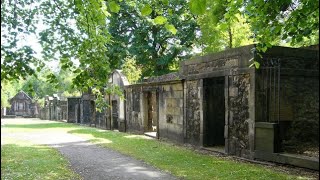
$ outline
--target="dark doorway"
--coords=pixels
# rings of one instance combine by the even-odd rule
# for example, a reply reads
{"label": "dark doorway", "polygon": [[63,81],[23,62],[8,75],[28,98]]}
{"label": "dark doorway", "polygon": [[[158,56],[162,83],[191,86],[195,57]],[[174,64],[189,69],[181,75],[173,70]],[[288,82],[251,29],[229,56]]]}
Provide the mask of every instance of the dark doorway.
{"label": "dark doorway", "polygon": [[155,91],[149,91],[151,92],[146,92],[145,99],[146,106],[145,107],[145,135],[147,135],[153,137],[157,137],[158,125],[158,107],[157,96],[157,92]]}
{"label": "dark doorway", "polygon": [[76,123],[80,123],[80,105],[79,104],[75,104],[75,119]]}
{"label": "dark doorway", "polygon": [[156,93],[154,92],[148,92],[147,98],[148,108],[148,120],[147,127],[148,131],[155,132],[156,132],[157,124],[157,115],[156,106],[157,106],[156,99]]}
{"label": "dark doorway", "polygon": [[216,77],[214,78],[204,79],[203,83],[204,89],[204,125],[203,130],[204,128],[204,134],[203,145],[207,147],[217,146],[217,147],[225,145],[224,133],[225,119],[225,100],[224,89],[225,81],[224,77]]}
{"label": "dark doorway", "polygon": [[82,104],[83,119],[82,123],[85,124],[90,124],[91,122],[91,108],[92,110],[91,104],[89,100],[83,100],[82,102],[83,106]]}
{"label": "dark doorway", "polygon": [[112,103],[112,118],[113,122],[112,125],[113,129],[118,129],[118,102],[115,100],[113,100]]}

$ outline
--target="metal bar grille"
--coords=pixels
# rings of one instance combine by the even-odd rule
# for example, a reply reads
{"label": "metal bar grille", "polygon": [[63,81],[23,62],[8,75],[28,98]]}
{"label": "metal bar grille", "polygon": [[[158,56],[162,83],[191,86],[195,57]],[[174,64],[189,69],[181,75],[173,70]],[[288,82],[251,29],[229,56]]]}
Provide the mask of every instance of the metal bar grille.
{"label": "metal bar grille", "polygon": [[264,113],[263,113],[267,122],[278,122],[279,124],[280,119],[280,115],[281,107],[280,109],[281,81],[280,60],[278,59],[266,59],[268,60],[264,60],[264,63],[262,69],[262,78],[263,86],[262,85],[263,92],[264,96],[265,94],[264,105]]}

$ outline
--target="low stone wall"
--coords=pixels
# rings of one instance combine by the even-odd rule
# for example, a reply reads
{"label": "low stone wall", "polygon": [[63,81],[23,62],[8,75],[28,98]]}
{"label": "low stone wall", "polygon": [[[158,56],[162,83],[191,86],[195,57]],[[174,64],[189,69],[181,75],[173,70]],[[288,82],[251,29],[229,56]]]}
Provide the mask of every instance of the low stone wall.
{"label": "low stone wall", "polygon": [[184,113],[183,115],[184,110],[184,106],[183,99],[184,101],[183,82],[178,82],[173,84],[168,84],[159,86],[160,91],[159,92],[159,138],[164,138],[181,143],[184,143]]}

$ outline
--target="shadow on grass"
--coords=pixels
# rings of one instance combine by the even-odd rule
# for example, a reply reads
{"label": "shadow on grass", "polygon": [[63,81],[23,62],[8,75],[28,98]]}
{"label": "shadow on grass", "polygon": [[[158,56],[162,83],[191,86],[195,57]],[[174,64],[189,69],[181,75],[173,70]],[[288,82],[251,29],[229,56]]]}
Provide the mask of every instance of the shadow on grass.
{"label": "shadow on grass", "polygon": [[84,134],[91,135],[96,138],[121,138],[129,134],[118,132],[106,130],[103,132],[99,131],[99,129],[91,128],[84,128],[82,129],[77,129],[68,131],[68,133],[75,134]]}
{"label": "shadow on grass", "polygon": [[95,138],[102,138],[120,139],[118,140],[122,139],[141,140],[152,140],[154,139],[143,135],[139,135],[127,133],[114,131],[108,130],[103,130],[103,133],[100,129],[92,128],[85,128],[79,129],[81,128],[77,129],[76,129],[68,131],[68,133],[82,134],[91,135]]}
{"label": "shadow on grass", "polygon": [[54,128],[75,128],[75,127],[79,128],[81,127],[73,124],[57,123],[38,123],[36,124],[5,124],[4,127],[7,128],[24,128],[37,129]]}

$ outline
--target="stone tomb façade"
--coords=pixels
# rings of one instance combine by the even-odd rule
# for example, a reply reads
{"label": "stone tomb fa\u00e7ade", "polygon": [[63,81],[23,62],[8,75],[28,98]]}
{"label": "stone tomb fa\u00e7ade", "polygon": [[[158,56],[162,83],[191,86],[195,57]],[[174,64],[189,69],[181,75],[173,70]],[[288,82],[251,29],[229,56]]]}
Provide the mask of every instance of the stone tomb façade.
{"label": "stone tomb fa\u00e7ade", "polygon": [[[234,155],[250,159],[256,159],[275,160],[268,157],[305,143],[305,141],[318,147],[319,139],[317,135],[319,131],[319,81],[319,69],[318,50],[289,48],[283,47],[274,47],[263,53],[261,58],[252,52],[254,45],[231,49],[217,53],[195,58],[181,63],[179,72],[151,78],[142,83],[125,86],[126,98],[126,131],[142,133],[154,130],[151,126],[156,126],[157,137],[169,139],[181,143],[185,143],[214,149],[230,155]],[[253,58],[260,62],[260,68],[249,67]],[[306,140],[298,138],[304,134],[308,134]],[[294,141],[289,137],[295,137]]]}
{"label": "stone tomb fa\u00e7ade", "polygon": [[148,121],[150,114],[148,99],[148,94],[154,93],[156,98],[155,109],[158,121],[157,133],[157,137],[173,140],[179,143],[186,143],[198,146],[211,147],[215,147],[227,153],[253,159],[254,143],[254,84],[255,68],[249,68],[249,59],[252,58],[251,50],[253,46],[239,48],[182,62],[179,73],[174,73],[148,79],[145,83],[131,85],[126,87],[127,107],[127,130],[143,132],[148,130]]}
{"label": "stone tomb fa\u00e7ade", "polygon": [[[280,152],[286,152],[311,145],[319,149],[319,93],[319,49],[302,49],[279,47],[270,48],[266,53],[261,53],[262,57],[252,52],[254,45],[250,45],[196,58],[180,63],[180,72],[150,78],[141,83],[129,85],[126,79],[120,71],[114,71],[110,78],[110,83],[119,86],[124,94],[124,99],[117,95],[106,95],[105,99],[110,107],[101,112],[95,111],[94,96],[84,93],[82,97],[68,98],[68,122],[72,122],[93,125],[100,128],[139,133],[155,133],[157,138],[166,139],[179,143],[193,145],[210,149],[228,154],[251,159],[259,159],[284,163],[315,169],[320,167],[313,162],[320,161],[302,161],[284,156]],[[260,68],[249,67],[253,58],[260,63]]]}
{"label": "stone tomb fa\u00e7ade", "polygon": [[50,96],[46,95],[45,98],[44,107],[40,109],[40,116],[39,114],[40,119],[47,120],[67,120],[67,101],[61,100],[60,101],[60,97],[56,94],[53,94],[53,96]]}
{"label": "stone tomb fa\u00e7ade", "polygon": [[11,106],[6,113],[7,115],[11,115],[27,117],[37,117],[39,113],[39,107],[37,103],[35,102],[33,102],[33,100],[28,94],[21,90],[21,91],[17,93],[14,97],[9,100],[11,105]]}
{"label": "stone tomb fa\u00e7ade", "polygon": [[[113,94],[114,95],[108,94],[105,95],[105,100],[109,107],[101,110],[102,111],[97,111],[95,107],[95,97],[90,91],[84,94],[80,97],[68,97],[68,118],[67,122],[85,124],[103,129],[119,130],[123,132],[126,131],[125,116],[125,97],[121,97],[121,95]],[[124,91],[124,86],[130,85],[127,80],[120,70],[116,70],[109,76],[109,83],[114,86],[118,87],[120,91]],[[124,94],[124,92],[121,93]]]}

